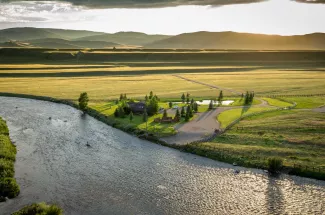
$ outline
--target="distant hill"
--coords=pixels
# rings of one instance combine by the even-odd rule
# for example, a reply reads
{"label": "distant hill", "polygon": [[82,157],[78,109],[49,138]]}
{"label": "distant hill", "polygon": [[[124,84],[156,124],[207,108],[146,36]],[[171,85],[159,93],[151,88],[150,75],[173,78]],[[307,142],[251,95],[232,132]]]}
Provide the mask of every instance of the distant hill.
{"label": "distant hill", "polygon": [[98,41],[72,41],[63,39],[55,38],[44,38],[46,39],[42,39],[30,40],[24,41],[36,47],[47,48],[68,49],[74,49],[87,48],[96,49],[107,48],[118,47],[121,45],[120,44],[108,42]]}
{"label": "distant hill", "polygon": [[282,36],[274,35],[252,34],[247,33],[225,32],[196,32],[194,33],[188,33],[179,35],[162,40],[154,42],[145,46],[145,48],[150,48],[159,49],[163,48],[182,49],[235,49],[268,50],[314,50],[325,49],[325,33],[317,33],[298,36]]}
{"label": "distant hill", "polygon": [[16,40],[20,41],[29,40],[39,39],[50,38],[73,39],[80,38],[78,37],[92,36],[97,35],[103,33],[97,32],[86,31],[72,30],[53,29],[39,28],[30,28],[26,27],[28,28],[12,28],[1,30],[0,31],[0,39],[2,38],[6,38],[6,41],[11,40]]}
{"label": "distant hill", "polygon": [[161,40],[169,38],[171,36],[163,35],[150,35],[142,33],[136,32],[117,32],[119,33],[111,34],[107,34],[107,33],[99,35],[84,37],[77,39],[77,40],[98,41],[104,41],[117,43],[127,45],[141,46]]}

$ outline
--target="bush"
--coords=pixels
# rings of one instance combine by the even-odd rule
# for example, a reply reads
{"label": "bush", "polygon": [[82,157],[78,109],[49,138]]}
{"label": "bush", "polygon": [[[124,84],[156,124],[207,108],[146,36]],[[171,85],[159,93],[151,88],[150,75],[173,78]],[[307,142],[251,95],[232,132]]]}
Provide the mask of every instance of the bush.
{"label": "bush", "polygon": [[269,158],[267,163],[268,165],[268,171],[271,173],[276,173],[280,171],[282,169],[283,165],[283,160],[281,158],[277,158],[275,157],[273,158]]}
{"label": "bush", "polygon": [[0,196],[4,196],[9,198],[13,198],[19,195],[20,189],[15,179],[13,178],[1,178],[0,181]]}
{"label": "bush", "polygon": [[48,205],[44,203],[41,203],[37,204],[33,204],[25,207],[19,211],[13,213],[12,215],[62,215],[63,213],[62,209],[55,205]]}

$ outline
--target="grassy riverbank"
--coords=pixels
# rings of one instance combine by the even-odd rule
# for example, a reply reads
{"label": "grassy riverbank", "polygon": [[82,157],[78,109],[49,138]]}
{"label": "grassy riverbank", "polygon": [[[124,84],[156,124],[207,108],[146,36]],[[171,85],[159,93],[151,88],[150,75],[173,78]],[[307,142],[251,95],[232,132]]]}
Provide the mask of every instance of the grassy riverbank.
{"label": "grassy riverbank", "polygon": [[25,207],[18,211],[13,213],[12,215],[63,215],[63,210],[57,206],[55,205],[49,205],[45,203],[36,203]]}
{"label": "grassy riverbank", "polygon": [[4,201],[5,197],[12,198],[16,197],[19,193],[20,189],[14,177],[14,165],[16,154],[16,148],[12,143],[9,137],[9,131],[5,121],[1,118],[0,119],[0,201]]}

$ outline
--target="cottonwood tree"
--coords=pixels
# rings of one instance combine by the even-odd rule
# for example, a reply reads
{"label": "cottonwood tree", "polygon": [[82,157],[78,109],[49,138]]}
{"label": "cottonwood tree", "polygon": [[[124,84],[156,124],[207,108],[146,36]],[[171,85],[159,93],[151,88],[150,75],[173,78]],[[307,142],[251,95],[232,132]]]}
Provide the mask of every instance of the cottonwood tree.
{"label": "cottonwood tree", "polygon": [[84,113],[87,109],[88,104],[89,100],[88,95],[85,91],[84,93],[81,93],[78,102],[79,100],[79,105],[80,111],[81,109]]}

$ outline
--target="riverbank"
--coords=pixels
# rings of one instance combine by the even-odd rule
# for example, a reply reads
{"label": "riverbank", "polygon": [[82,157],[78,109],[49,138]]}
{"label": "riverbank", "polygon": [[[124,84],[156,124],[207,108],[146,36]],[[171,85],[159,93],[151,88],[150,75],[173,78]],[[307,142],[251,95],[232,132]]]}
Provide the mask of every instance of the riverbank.
{"label": "riverbank", "polygon": [[16,148],[11,141],[9,135],[9,130],[5,121],[0,117],[0,202],[6,201],[7,198],[13,198],[19,195],[20,189],[14,177],[15,170],[14,169],[14,163],[16,159],[16,152],[17,154]]}
{"label": "riverbank", "polygon": [[[206,146],[202,147],[202,143],[192,144],[180,146],[180,145],[171,144],[167,142],[162,140],[150,132],[147,136],[145,131],[140,129],[135,128],[131,126],[126,126],[113,119],[109,118],[93,109],[89,108],[86,112],[87,114],[104,123],[108,125],[123,131],[137,137],[141,139],[147,140],[154,143],[173,148],[181,151],[198,155],[209,158],[215,160],[224,162],[232,164],[233,163],[246,167],[254,168],[267,169],[266,161],[260,162],[254,162],[252,158],[243,159],[235,153],[229,153],[229,151],[217,150],[212,150],[207,147]],[[308,177],[323,180],[325,180],[324,174],[310,170],[302,168],[299,166],[288,166],[284,165],[284,172],[286,173],[293,174],[299,176]],[[73,107],[79,109],[77,105],[73,102],[68,100],[64,100],[56,99],[48,97],[28,95],[18,94],[4,93],[0,93],[0,96],[27,98],[48,101],[52,102],[65,104]]]}

